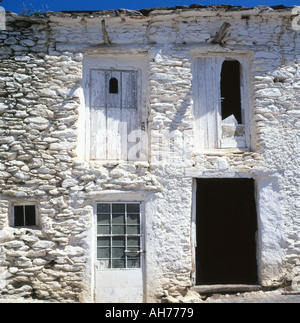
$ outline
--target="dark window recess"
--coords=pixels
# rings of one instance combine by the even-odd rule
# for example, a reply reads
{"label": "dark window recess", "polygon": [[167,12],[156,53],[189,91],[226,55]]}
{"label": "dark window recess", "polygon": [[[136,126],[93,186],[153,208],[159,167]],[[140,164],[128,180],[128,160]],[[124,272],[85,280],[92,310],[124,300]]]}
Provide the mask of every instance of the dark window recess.
{"label": "dark window recess", "polygon": [[242,124],[241,102],[240,79],[240,63],[235,60],[231,61],[232,60],[223,62],[221,74],[221,98],[222,121],[233,114],[239,124]]}
{"label": "dark window recess", "polygon": [[109,82],[109,93],[112,94],[118,94],[119,90],[118,81],[116,78],[111,78]]}
{"label": "dark window recess", "polygon": [[14,226],[18,227],[21,226],[34,226],[36,225],[36,221],[35,206],[33,205],[24,205],[20,206],[14,206]]}

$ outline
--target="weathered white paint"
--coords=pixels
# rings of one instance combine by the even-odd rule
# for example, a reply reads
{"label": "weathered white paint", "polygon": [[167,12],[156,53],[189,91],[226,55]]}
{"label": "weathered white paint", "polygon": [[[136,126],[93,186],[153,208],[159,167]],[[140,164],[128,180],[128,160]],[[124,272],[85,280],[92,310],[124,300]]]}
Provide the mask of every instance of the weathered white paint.
{"label": "weathered white paint", "polygon": [[257,201],[258,223],[258,235],[257,239],[258,245],[258,260],[260,281],[267,285],[273,285],[276,281],[280,281],[283,271],[282,271],[285,254],[284,241],[281,233],[284,229],[284,219],[282,215],[282,211],[280,194],[280,190],[278,184],[277,179],[272,177],[268,178],[260,178],[256,180],[257,190]]}
{"label": "weathered white paint", "polygon": [[[83,79],[86,89],[85,93],[86,95],[86,147],[82,147],[86,152],[86,156],[92,160],[105,161],[147,161],[148,157],[148,143],[145,133],[147,133],[147,126],[145,108],[145,103],[147,99],[147,94],[141,87],[145,86],[146,78],[146,69],[145,60],[141,57],[138,61],[131,58],[133,57],[121,58],[117,56],[113,58],[109,58],[100,56],[86,58],[85,71]],[[112,78],[116,78],[119,82],[119,93],[115,94],[109,94],[108,82]]]}
{"label": "weathered white paint", "polygon": [[[249,76],[246,71],[249,71],[250,58],[249,54],[240,55],[234,56],[233,53],[230,57],[227,52],[223,54],[210,53],[209,57],[205,56],[196,58],[194,70],[194,88],[195,94],[194,98],[195,136],[195,147],[196,151],[200,151],[204,149],[229,148],[248,148],[250,143],[249,120],[249,93],[250,89],[247,80]],[[244,126],[243,131],[245,135],[234,137],[223,137],[227,134],[221,128],[225,126],[226,122],[222,121],[220,78],[221,70],[224,60],[238,60],[241,65],[240,87],[241,91],[241,112],[243,123],[240,127]]]}
{"label": "weathered white paint", "polygon": [[116,269],[112,270],[96,270],[96,293],[95,302],[100,303],[143,303],[144,299],[143,282],[143,274],[141,269]]}
{"label": "weathered white paint", "polygon": [[[195,224],[191,223],[193,179],[200,177],[248,177],[256,179],[259,226],[258,243],[258,259],[261,285],[272,286],[299,276],[299,145],[299,34],[291,28],[291,10],[267,10],[260,8],[238,11],[205,8],[197,10],[152,11],[148,16],[108,13],[88,15],[56,13],[44,18],[8,16],[12,29],[0,34],[0,52],[2,64],[0,70],[0,264],[6,280],[0,293],[7,295],[36,296],[43,299],[93,301],[96,286],[94,216],[92,205],[97,201],[128,201],[136,200],[145,202],[145,246],[144,297],[147,302],[182,300],[187,290],[192,285]],[[148,131],[148,143],[144,159],[128,163],[125,159],[116,161],[91,160],[91,120],[90,87],[90,70],[134,70],[138,72],[138,97],[142,121]],[[195,67],[198,59],[238,59],[242,66],[242,97],[245,116],[246,148],[203,149],[197,140],[201,131],[207,133],[195,112],[199,95],[199,82]],[[14,204],[31,201],[38,206],[39,228],[13,228],[8,219]],[[225,21],[230,21],[231,27],[224,40],[223,47],[210,43]],[[102,30],[103,14],[111,45],[105,45]],[[28,28],[19,27],[23,20],[34,21]]]}

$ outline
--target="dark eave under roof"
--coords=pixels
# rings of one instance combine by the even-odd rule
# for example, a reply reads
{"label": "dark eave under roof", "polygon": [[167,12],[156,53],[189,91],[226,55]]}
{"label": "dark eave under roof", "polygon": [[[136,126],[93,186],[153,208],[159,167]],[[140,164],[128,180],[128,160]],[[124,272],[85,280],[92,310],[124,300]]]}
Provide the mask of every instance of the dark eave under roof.
{"label": "dark eave under roof", "polygon": [[[119,14],[138,15],[148,16],[151,12],[156,11],[160,11],[165,10],[170,11],[174,11],[181,10],[179,11],[198,10],[204,10],[215,11],[219,10],[228,11],[234,11],[249,10],[253,8],[243,6],[223,5],[206,5],[206,6],[199,4],[193,4],[189,6],[162,7],[148,9],[128,10],[130,9],[107,10],[102,10],[96,11],[98,10],[88,11],[70,11],[72,10],[64,11],[60,11],[63,13],[79,15],[81,14],[92,15],[96,13],[114,13],[117,15]],[[263,9],[268,10],[268,9],[275,10],[285,10],[290,8],[283,5],[278,5],[274,6],[258,6],[259,9]]]}
{"label": "dark eave under roof", "polygon": [[67,18],[88,17],[116,17],[122,15],[134,17],[144,17],[168,14],[174,14],[186,11],[208,11],[231,12],[246,11],[255,9],[259,12],[277,12],[290,11],[292,7],[287,7],[283,5],[269,6],[262,5],[255,7],[251,7],[227,5],[209,5],[205,6],[200,4],[193,4],[189,6],[162,7],[156,8],[147,9],[129,10],[131,9],[92,10],[74,11],[70,10],[66,11],[58,11],[56,12],[50,11],[43,13],[38,12],[33,14],[24,16],[11,13],[14,18],[18,20],[24,18],[38,21],[43,19],[41,18],[48,18],[52,16]]}

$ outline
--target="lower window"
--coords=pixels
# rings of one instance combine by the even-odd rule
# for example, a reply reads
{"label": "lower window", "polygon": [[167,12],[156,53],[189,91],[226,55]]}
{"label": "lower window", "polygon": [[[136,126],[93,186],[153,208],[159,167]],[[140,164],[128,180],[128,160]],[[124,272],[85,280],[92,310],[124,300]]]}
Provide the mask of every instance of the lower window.
{"label": "lower window", "polygon": [[99,268],[103,269],[112,268],[140,268],[141,240],[141,220],[140,203],[97,203],[97,257]]}
{"label": "lower window", "polygon": [[15,205],[14,208],[14,226],[16,227],[20,227],[35,226],[36,224],[36,216],[35,205]]}

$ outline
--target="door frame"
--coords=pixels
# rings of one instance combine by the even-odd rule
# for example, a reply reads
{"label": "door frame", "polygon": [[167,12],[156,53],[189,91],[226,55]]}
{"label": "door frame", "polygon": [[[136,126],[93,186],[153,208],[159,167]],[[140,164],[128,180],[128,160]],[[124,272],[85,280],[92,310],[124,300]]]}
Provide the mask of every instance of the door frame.
{"label": "door frame", "polygon": [[256,247],[256,255],[257,273],[258,283],[260,284],[262,283],[261,270],[261,239],[262,241],[261,232],[261,219],[259,203],[259,196],[257,178],[250,176],[246,176],[243,173],[242,176],[226,176],[218,177],[214,176],[196,177],[193,178],[192,187],[192,197],[191,220],[191,231],[192,259],[192,263],[191,282],[192,286],[196,286],[196,274],[197,269],[196,262],[197,234],[196,235],[197,223],[197,211],[196,213],[197,205],[197,179],[201,179],[208,178],[206,179],[220,178],[218,179],[227,178],[252,178],[254,181],[254,197],[256,206],[256,210],[257,232],[255,237]]}
{"label": "door frame", "polygon": [[[93,210],[92,233],[92,240],[91,238],[92,245],[91,250],[92,248],[91,256],[92,254],[92,273],[93,289],[92,287],[93,293],[93,301],[96,302],[97,277],[96,279],[97,263],[97,203],[140,203],[140,222],[141,248],[143,251],[140,255],[140,261],[142,274],[142,278],[143,302],[146,302],[146,277],[145,262],[146,264],[145,257],[145,201],[140,199],[140,200],[135,197],[130,197],[126,195],[126,197],[118,198],[114,198],[110,197],[110,199],[106,198],[101,199],[97,199],[93,204]],[[111,268],[106,270],[116,271],[121,269],[115,269]],[[129,268],[124,268],[123,271],[132,270]]]}

